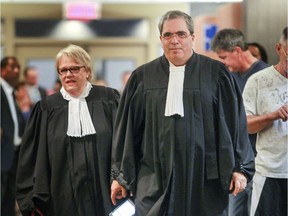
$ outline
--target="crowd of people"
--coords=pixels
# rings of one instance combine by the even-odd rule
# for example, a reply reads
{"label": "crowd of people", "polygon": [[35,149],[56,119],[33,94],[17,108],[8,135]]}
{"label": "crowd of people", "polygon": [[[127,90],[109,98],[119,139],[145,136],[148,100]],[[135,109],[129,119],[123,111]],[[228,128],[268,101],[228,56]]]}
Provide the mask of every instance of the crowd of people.
{"label": "crowd of people", "polygon": [[140,216],[246,216],[287,216],[287,195],[288,163],[287,159],[288,117],[287,59],[288,55],[287,26],[281,33],[275,47],[280,61],[274,65],[269,65],[264,47],[255,42],[248,44],[242,31],[230,28],[219,30],[210,44],[219,59],[214,59],[197,53],[193,48],[195,41],[194,25],[191,16],[181,11],[173,10],[165,13],[159,21],[158,28],[164,55],[138,67],[132,72],[123,73],[123,88],[116,90],[106,84],[91,80],[93,70],[90,56],[81,46],[71,44],[56,53],[57,87],[54,92],[47,92],[38,85],[38,73],[36,67],[26,67],[23,72],[24,79],[20,80],[21,67],[16,57],[6,56],[1,61],[1,216],[15,216],[15,201],[23,216],[47,215],[56,216],[108,216],[128,198],[135,204],[135,215]]}

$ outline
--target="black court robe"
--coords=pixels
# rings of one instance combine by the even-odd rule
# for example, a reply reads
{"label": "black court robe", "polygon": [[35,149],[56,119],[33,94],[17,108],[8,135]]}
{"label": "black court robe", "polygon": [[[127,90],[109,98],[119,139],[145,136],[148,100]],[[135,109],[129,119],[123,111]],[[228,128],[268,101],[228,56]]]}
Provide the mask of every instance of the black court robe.
{"label": "black court robe", "polygon": [[71,137],[67,136],[68,112],[68,101],[64,100],[60,92],[56,93],[37,103],[31,115],[24,135],[20,153],[17,177],[17,200],[21,210],[24,215],[30,215],[30,212],[36,207],[41,209],[46,215],[57,216],[62,216],[66,215],[73,216],[101,216],[108,215],[111,210],[110,189],[111,152],[113,128],[114,121],[119,98],[119,92],[110,88],[93,86],[89,94],[85,99],[96,131],[96,135],[89,135],[81,138]]}
{"label": "black court robe", "polygon": [[191,58],[186,64],[183,93],[184,117],[177,115],[169,117],[164,116],[169,74],[169,64],[165,56],[160,57],[151,62],[139,67],[133,72],[121,97],[117,113],[114,132],[112,152],[112,177],[133,193],[136,207],[136,215],[143,216],[158,216],[163,215],[186,216],[225,215],[228,204],[229,185],[233,171],[243,172],[250,182],[255,170],[253,152],[248,138],[246,118],[242,101],[241,93],[234,80],[224,65],[220,62],[198,54],[194,52]]}

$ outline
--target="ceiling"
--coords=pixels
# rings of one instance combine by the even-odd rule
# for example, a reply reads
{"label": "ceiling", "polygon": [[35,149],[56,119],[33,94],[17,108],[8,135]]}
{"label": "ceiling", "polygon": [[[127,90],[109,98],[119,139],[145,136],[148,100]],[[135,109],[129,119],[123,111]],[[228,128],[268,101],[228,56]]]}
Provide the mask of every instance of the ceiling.
{"label": "ceiling", "polygon": [[[89,2],[98,2],[103,4],[116,3],[132,3],[130,4],[136,3],[134,4],[141,3],[175,3],[175,0],[86,0]],[[64,3],[73,1],[77,1],[77,0],[5,0],[1,0],[2,3],[46,3],[44,4],[51,3]],[[195,2],[202,3],[212,2],[216,3],[227,2],[241,2],[244,0],[179,0],[176,2],[184,2],[191,3]],[[82,0],[78,0],[79,3]]]}

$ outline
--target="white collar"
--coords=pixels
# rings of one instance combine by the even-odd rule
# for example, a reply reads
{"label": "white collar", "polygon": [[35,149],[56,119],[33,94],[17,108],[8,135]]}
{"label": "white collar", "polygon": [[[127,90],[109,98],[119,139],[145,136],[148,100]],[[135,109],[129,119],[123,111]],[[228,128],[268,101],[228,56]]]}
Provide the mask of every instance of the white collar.
{"label": "white collar", "polygon": [[68,136],[77,137],[82,137],[87,135],[94,134],[96,133],[90,114],[85,98],[89,95],[90,91],[92,88],[91,82],[87,82],[85,87],[83,91],[80,96],[77,97],[73,97],[62,87],[60,91],[64,99],[69,101],[68,112],[68,127],[67,134]]}
{"label": "white collar", "polygon": [[1,84],[3,88],[3,89],[5,92],[5,93],[10,95],[10,93],[11,95],[14,89],[8,82],[1,77],[0,78]]}
{"label": "white collar", "polygon": [[170,62],[169,73],[169,78],[167,94],[165,112],[165,116],[171,116],[177,114],[181,116],[182,117],[184,117],[183,98],[183,89],[185,70],[185,65],[183,66],[178,66],[178,67],[174,65]]}

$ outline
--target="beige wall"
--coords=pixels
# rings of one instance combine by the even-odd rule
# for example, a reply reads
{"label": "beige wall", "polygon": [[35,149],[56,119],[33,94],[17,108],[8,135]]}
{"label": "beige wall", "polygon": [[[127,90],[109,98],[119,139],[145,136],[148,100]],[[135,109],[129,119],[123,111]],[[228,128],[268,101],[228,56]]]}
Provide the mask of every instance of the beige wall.
{"label": "beige wall", "polygon": [[234,3],[232,4],[226,4],[222,6],[221,6],[213,13],[204,15],[200,15],[194,18],[195,28],[196,42],[195,47],[195,51],[201,54],[209,56],[213,58],[218,59],[218,57],[214,52],[210,51],[204,51],[203,49],[204,39],[204,35],[203,26],[206,24],[214,24],[218,26],[218,31],[224,28],[237,28],[243,30],[243,8],[241,3]]}
{"label": "beige wall", "polygon": [[[248,41],[257,41],[266,47],[268,54],[270,63],[275,63],[278,59],[275,53],[275,44],[278,40],[282,29],[287,23],[287,0],[244,0],[244,3],[232,4],[226,4],[213,13],[201,15],[194,18],[195,24],[196,43],[195,50],[200,53],[214,57],[214,54],[210,52],[205,52],[202,50],[203,38],[202,26],[206,23],[217,23],[220,29],[228,27],[234,27],[243,30]],[[1,39],[1,45],[5,47],[5,54],[13,55],[16,54],[17,47],[25,46],[30,44],[44,46],[54,44],[61,45],[62,43],[58,41],[53,41],[49,38],[43,39],[23,39],[14,37],[14,19],[19,18],[51,18],[62,19],[62,4],[25,4],[1,3],[1,18],[5,20],[5,24],[0,26],[3,33]],[[146,47],[146,55],[144,61],[151,60],[159,55],[159,49],[160,45],[158,35],[157,22],[159,17],[168,10],[177,9],[185,11],[189,13],[190,7],[188,3],[173,3],[169,4],[102,4],[102,18],[146,18],[150,23],[149,38],[145,41],[137,41],[127,42],[130,44],[137,45]],[[95,39],[95,41],[87,41],[87,43],[94,43],[98,44],[108,41],[101,39],[102,40]],[[122,39],[117,39],[109,42],[114,44],[126,42]]]}
{"label": "beige wall", "polygon": [[[62,19],[62,4],[13,4],[3,3],[1,6],[1,18],[4,18],[5,22],[3,27],[4,37],[1,38],[1,45],[5,47],[5,55],[17,55],[16,51],[18,46],[25,46],[30,44],[34,45],[38,43],[40,46],[44,46],[54,44],[67,44],[67,41],[54,41],[48,38],[44,39],[35,38],[33,39],[29,39],[15,38],[14,33],[14,20],[17,18],[55,18]],[[185,3],[169,4],[104,4],[102,7],[102,18],[145,18],[149,20],[150,26],[148,39],[145,41],[139,41],[139,45],[142,46],[144,42],[146,45],[146,58],[142,60],[144,62],[151,60],[158,56],[159,52],[159,41],[157,25],[157,19],[168,10],[177,9],[187,12],[189,12],[189,4]],[[95,38],[95,41],[87,41],[86,43],[98,44],[107,41],[104,39]],[[115,44],[119,43],[123,44],[123,39],[119,38],[120,39],[111,39],[111,43]],[[129,44],[137,45],[137,41],[130,41]]]}
{"label": "beige wall", "polygon": [[281,34],[284,27],[287,26],[288,21],[287,16],[288,0],[246,0],[244,5],[245,7],[245,33],[248,41],[255,41],[260,43],[266,48],[268,53],[269,63],[273,64],[277,63],[279,59],[276,53],[275,49],[275,45],[279,40]]}
{"label": "beige wall", "polygon": [[243,30],[244,24],[244,17],[243,4],[241,3],[237,3],[233,4],[228,4],[221,7],[217,10],[218,21],[219,29],[228,28],[236,28],[242,30]]}

